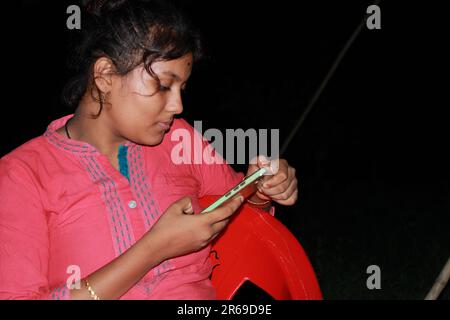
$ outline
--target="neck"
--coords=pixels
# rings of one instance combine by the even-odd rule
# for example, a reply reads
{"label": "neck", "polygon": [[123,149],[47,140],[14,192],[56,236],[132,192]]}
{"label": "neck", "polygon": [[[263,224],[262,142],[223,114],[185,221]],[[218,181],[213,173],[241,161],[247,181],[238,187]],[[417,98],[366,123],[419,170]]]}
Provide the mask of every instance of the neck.
{"label": "neck", "polygon": [[88,143],[97,149],[101,153],[110,157],[117,157],[119,145],[125,143],[125,139],[117,135],[112,131],[107,118],[105,116],[104,109],[98,118],[91,118],[94,113],[88,106],[81,104],[80,105],[75,112],[74,116],[70,121],[68,129],[70,133],[71,139]]}

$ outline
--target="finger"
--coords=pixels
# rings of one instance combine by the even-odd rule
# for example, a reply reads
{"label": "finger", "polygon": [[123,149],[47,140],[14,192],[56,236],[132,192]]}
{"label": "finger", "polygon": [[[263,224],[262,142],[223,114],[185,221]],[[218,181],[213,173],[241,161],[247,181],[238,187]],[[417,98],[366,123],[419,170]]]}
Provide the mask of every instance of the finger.
{"label": "finger", "polygon": [[288,179],[273,187],[269,188],[262,188],[258,189],[259,192],[269,197],[273,197],[274,196],[282,193],[286,191],[290,185],[293,180],[292,179],[290,180]]}
{"label": "finger", "polygon": [[178,206],[178,207],[180,211],[184,212],[192,210],[192,205],[191,198],[189,197],[183,197],[175,202],[174,205]]}
{"label": "finger", "polygon": [[183,210],[184,213],[190,215],[194,214],[194,210],[193,209],[191,201],[188,206],[189,207],[185,207]]}
{"label": "finger", "polygon": [[276,175],[280,169],[280,166],[286,164],[287,164],[286,160],[277,158],[271,161],[270,160],[269,167],[269,172],[265,174],[270,175]]}
{"label": "finger", "polygon": [[[287,178],[280,183],[276,185],[272,185],[272,186],[268,188],[261,187],[257,190],[265,195],[272,197],[283,193],[286,191],[296,178],[295,175],[295,169],[294,169],[290,167],[288,170]],[[268,183],[272,184],[272,181]]]}
{"label": "finger", "polygon": [[214,234],[211,238],[209,242],[213,241],[220,233],[221,232]]}
{"label": "finger", "polygon": [[267,196],[259,191],[257,191],[256,194],[257,197],[262,200],[269,200],[272,198],[268,196]]}
{"label": "finger", "polygon": [[255,172],[259,169],[263,167],[268,167],[270,172],[270,169],[271,161],[268,159],[263,155],[259,155],[251,159],[250,162],[247,172],[247,175],[245,176],[248,176]]}
{"label": "finger", "polygon": [[293,205],[297,202],[298,198],[298,190],[297,188],[294,192],[288,199],[284,200],[276,200],[276,202],[282,205],[290,206]]}
{"label": "finger", "polygon": [[241,196],[237,196],[239,197],[234,197],[234,198],[223,205],[207,214],[208,217],[209,215],[210,223],[213,223],[212,224],[223,220],[228,218],[229,217],[240,207],[243,202],[244,198]]}
{"label": "finger", "polygon": [[297,189],[297,183],[298,185],[297,179],[293,179],[288,187],[284,192],[271,196],[271,199],[276,201],[279,200],[285,200],[289,199],[292,195]]}
{"label": "finger", "polygon": [[250,165],[256,166],[265,165],[269,164],[270,162],[270,161],[266,156],[262,155],[258,155],[254,157],[250,160]]}
{"label": "finger", "polygon": [[271,169],[273,173],[273,175],[262,184],[264,188],[270,188],[283,182],[283,181],[287,179],[289,172],[289,166],[286,160],[282,159],[274,161],[278,161],[277,167],[273,169],[272,168],[273,166],[271,165]]}
{"label": "finger", "polygon": [[217,230],[210,239],[209,242],[213,241],[217,236],[221,235],[224,230],[227,226],[229,222],[229,218],[218,223],[222,223],[222,225],[215,230]]}
{"label": "finger", "polygon": [[230,218],[228,218],[221,221],[214,223],[212,226],[213,231],[215,235],[213,237],[221,232],[228,224],[230,220]]}
{"label": "finger", "polygon": [[257,159],[257,164],[259,168],[266,167],[270,167],[271,163],[272,162],[263,155],[259,155]]}
{"label": "finger", "polygon": [[289,171],[288,178],[280,184],[271,188],[262,189],[262,193],[267,195],[273,198],[274,197],[280,195],[284,193],[290,188],[291,188],[294,183],[296,187],[298,182],[296,177],[295,174],[295,169],[293,168],[289,168]]}
{"label": "finger", "polygon": [[208,241],[208,243],[212,242],[215,238],[221,234],[221,232],[216,232],[218,233],[213,234]]}

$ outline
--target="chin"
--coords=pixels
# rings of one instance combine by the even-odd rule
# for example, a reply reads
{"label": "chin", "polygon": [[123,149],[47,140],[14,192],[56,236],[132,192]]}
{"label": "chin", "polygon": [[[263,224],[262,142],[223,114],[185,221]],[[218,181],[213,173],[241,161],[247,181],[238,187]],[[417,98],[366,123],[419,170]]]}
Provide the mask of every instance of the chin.
{"label": "chin", "polygon": [[165,132],[162,133],[154,134],[150,137],[145,138],[147,139],[142,139],[143,143],[142,144],[149,146],[154,146],[158,145],[163,141],[165,134]]}
{"label": "chin", "polygon": [[162,130],[158,127],[157,126],[156,131],[154,127],[149,130],[144,131],[135,136],[136,139],[131,139],[132,142],[142,145],[150,146],[154,146],[158,145],[163,141],[165,136],[170,130]]}

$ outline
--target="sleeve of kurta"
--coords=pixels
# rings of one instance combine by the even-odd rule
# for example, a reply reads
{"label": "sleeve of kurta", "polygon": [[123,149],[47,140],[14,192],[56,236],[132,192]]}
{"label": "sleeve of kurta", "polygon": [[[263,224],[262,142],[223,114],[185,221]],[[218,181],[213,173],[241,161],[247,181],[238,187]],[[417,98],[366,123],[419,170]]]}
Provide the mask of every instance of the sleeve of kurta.
{"label": "sleeve of kurta", "polygon": [[49,249],[49,235],[46,215],[37,186],[37,180],[26,164],[19,163],[1,158],[0,163],[0,299],[70,299],[70,292],[65,283],[50,289],[47,276],[48,271]]}
{"label": "sleeve of kurta", "polygon": [[[229,164],[221,154],[214,149],[213,145],[203,138],[203,136],[187,123],[182,122],[192,135],[192,145],[201,144],[202,148],[193,148],[197,150],[201,150],[201,163],[194,165],[195,170],[201,181],[199,194],[201,198],[206,195],[222,195],[243,180],[245,174],[241,172],[236,172]],[[273,206],[268,210],[271,215],[275,215],[275,207]]]}
{"label": "sleeve of kurta", "polygon": [[[202,181],[201,188],[200,192],[202,196],[207,195],[221,195],[230,189],[243,180],[245,174],[241,172],[236,172],[229,164],[225,162],[220,155],[216,152],[215,159],[222,159],[219,163],[204,163],[197,167]],[[211,150],[212,146],[207,142],[203,142],[205,150]]]}
{"label": "sleeve of kurta", "polygon": [[244,175],[242,172],[237,173],[213,147],[211,143],[203,137],[201,133],[199,132],[186,121],[183,119],[179,119],[177,124],[181,130],[186,131],[186,137],[189,142],[183,142],[189,151],[187,156],[191,163],[190,167],[193,169],[193,173],[200,183],[199,197],[207,195],[222,195],[243,179]]}

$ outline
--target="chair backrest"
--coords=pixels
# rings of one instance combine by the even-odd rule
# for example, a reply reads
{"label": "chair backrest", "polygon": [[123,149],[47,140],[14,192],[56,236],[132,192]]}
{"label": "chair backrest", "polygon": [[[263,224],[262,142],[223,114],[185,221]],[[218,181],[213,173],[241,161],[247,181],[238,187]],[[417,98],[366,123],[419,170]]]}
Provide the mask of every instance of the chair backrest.
{"label": "chair backrest", "polygon": [[[277,300],[299,300],[322,299],[322,295],[313,269],[301,245],[286,227],[275,218],[268,213],[244,204],[234,215],[224,232],[213,241],[211,257],[215,266],[212,276],[212,280],[217,292],[217,298],[225,300],[232,299],[236,292],[246,281],[250,281]],[[218,196],[207,196],[200,199],[200,205],[205,207],[215,200]]]}

